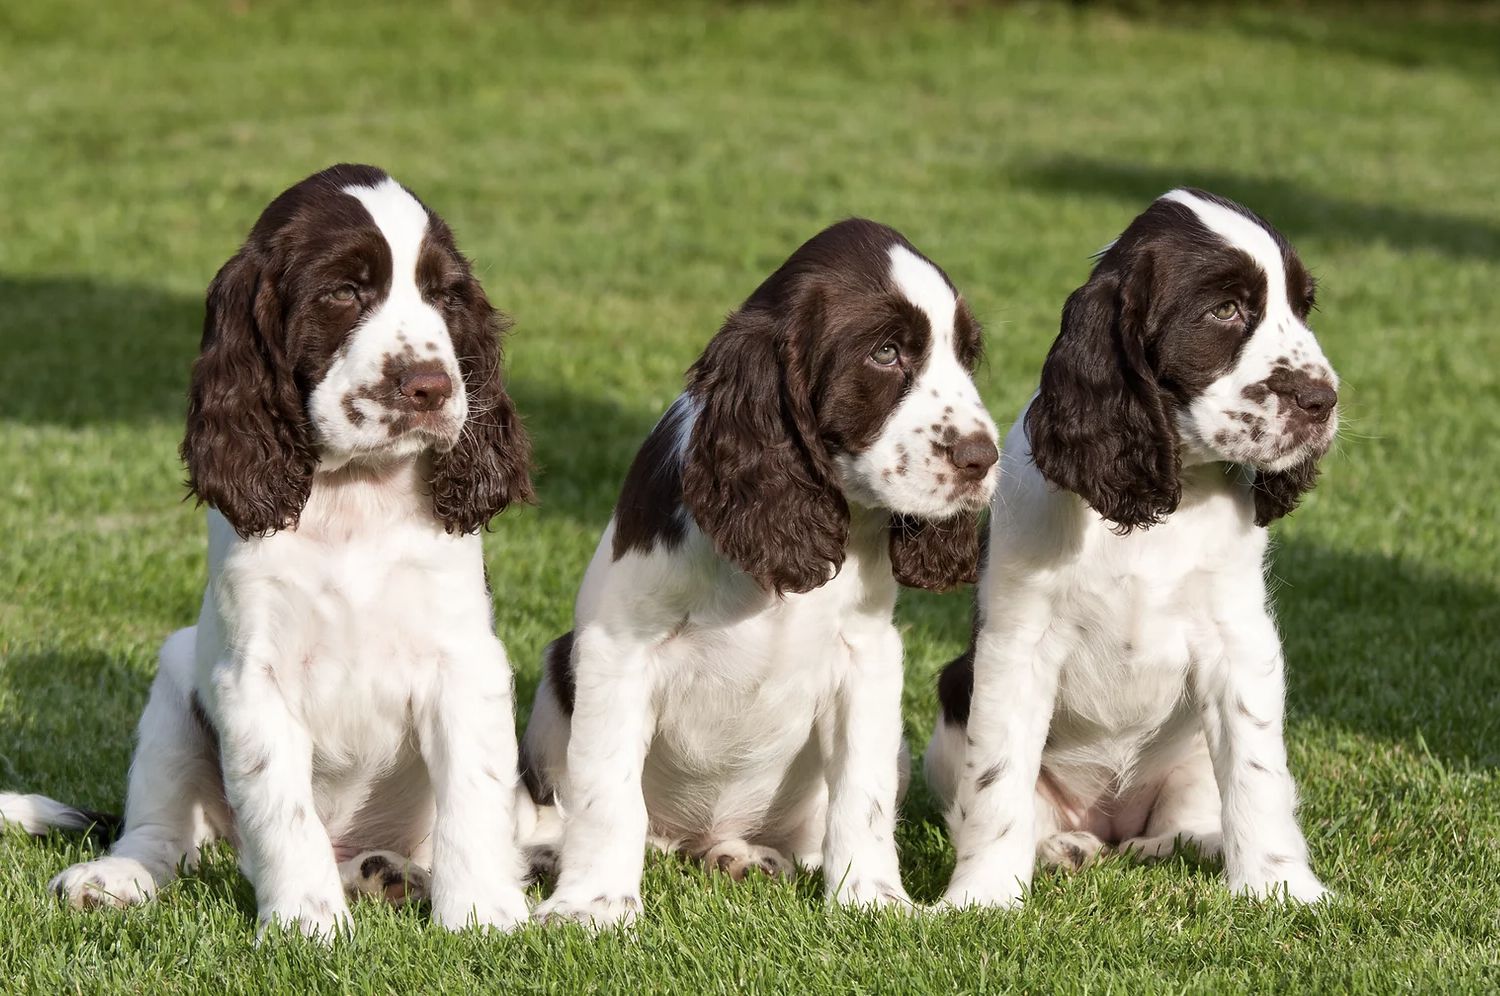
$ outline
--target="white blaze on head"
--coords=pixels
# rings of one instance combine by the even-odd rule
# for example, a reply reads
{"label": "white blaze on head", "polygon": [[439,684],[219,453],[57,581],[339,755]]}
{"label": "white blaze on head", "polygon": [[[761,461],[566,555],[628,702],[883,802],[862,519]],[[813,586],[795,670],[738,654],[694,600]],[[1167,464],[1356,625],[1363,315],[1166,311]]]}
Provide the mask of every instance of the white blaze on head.
{"label": "white blaze on head", "polygon": [[897,244],[889,249],[891,279],[911,303],[925,314],[932,330],[933,342],[929,357],[937,358],[941,352],[940,345],[951,355],[952,349],[957,298],[947,281],[932,263],[915,254],[903,245]]}

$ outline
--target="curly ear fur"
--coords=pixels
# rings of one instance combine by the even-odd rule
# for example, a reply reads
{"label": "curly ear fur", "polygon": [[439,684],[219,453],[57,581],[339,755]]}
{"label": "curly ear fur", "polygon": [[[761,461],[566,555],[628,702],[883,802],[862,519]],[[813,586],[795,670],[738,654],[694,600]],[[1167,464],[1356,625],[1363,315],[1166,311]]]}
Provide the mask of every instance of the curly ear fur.
{"label": "curly ear fur", "polygon": [[469,276],[466,302],[447,315],[468,398],[469,412],[458,441],[451,450],[435,455],[429,483],[435,514],[449,532],[467,533],[480,529],[512,502],[534,503],[535,495],[530,478],[531,442],[512,401],[504,387],[501,339],[510,322],[492,307],[475,277]]}
{"label": "curly ear fur", "polygon": [[1151,273],[1150,257],[1142,256],[1124,281],[1112,273],[1098,273],[1069,297],[1063,312],[1060,332],[1044,364],[1039,392],[1025,418],[1034,463],[1048,480],[1079,495],[1103,517],[1117,524],[1120,533],[1155,524],[1176,509],[1180,496],[1178,444],[1165,397],[1145,355],[1144,335]]}
{"label": "curly ear fur", "polygon": [[764,307],[747,306],[729,317],[690,372],[690,391],[699,405],[683,469],[683,498],[688,511],[718,552],[752,577],[761,587],[779,594],[807,592],[827,582],[843,562],[850,515],[826,451],[816,432],[808,382],[795,331],[804,323],[820,319],[806,310],[784,325],[775,321]]}
{"label": "curly ear fur", "polygon": [[894,577],[901,585],[935,591],[947,591],[961,584],[975,583],[978,579],[983,547],[980,524],[982,512],[960,514],[944,521],[923,520],[901,515],[892,515],[889,548]]}
{"label": "curly ear fur", "polygon": [[188,487],[198,500],[219,510],[241,537],[264,535],[295,525],[308,496],[316,460],[301,396],[286,356],[280,304],[274,286],[245,248],[219,270],[208,290],[201,350],[192,370],[187,428],[180,452],[188,468]]}
{"label": "curly ear fur", "polygon": [[1304,494],[1313,488],[1319,474],[1317,459],[1308,459],[1281,472],[1269,473],[1262,471],[1257,472],[1252,491],[1254,501],[1256,526],[1267,527],[1271,522],[1288,514],[1296,508]]}

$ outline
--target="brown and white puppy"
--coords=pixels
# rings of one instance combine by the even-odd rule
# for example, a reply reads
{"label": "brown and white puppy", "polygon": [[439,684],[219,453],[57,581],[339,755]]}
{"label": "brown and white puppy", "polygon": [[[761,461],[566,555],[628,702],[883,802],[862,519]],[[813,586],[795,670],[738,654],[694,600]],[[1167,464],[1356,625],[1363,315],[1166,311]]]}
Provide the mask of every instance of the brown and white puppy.
{"label": "brown and white puppy", "polygon": [[[406,876],[430,880],[433,917],[444,926],[512,926],[527,916],[512,818],[518,801],[510,668],[494,627],[478,529],[510,502],[530,499],[529,443],[503,385],[500,339],[503,324],[442,220],[379,168],[341,165],[314,175],[275,198],[209,288],[201,354],[193,369],[188,426],[182,447],[192,491],[209,506],[209,579],[198,624],[168,638],[139,728],[122,836],[104,857],[72,866],[52,884],[74,906],[145,902],[211,839],[233,840],[255,888],[262,928],[275,920],[324,937],[348,925],[345,886],[400,893]],[[64,808],[33,797],[4,796],[0,812],[32,828],[79,821]]]}
{"label": "brown and white puppy", "polygon": [[552,644],[523,748],[523,766],[538,801],[556,801],[567,819],[558,887],[536,916],[609,924],[636,916],[647,835],[734,874],[822,865],[829,900],[862,905],[904,904],[893,829],[904,766],[900,713],[902,644],[891,619],[899,583],[942,589],[975,576],[978,516],[988,502],[995,476],[995,431],[970,377],[982,349],[981,330],[945,274],[893,229],[853,219],[830,227],[797,250],[726,322],[689,373],[687,389],[669,408],[637,455],[577,597],[574,630]]}
{"label": "brown and white puppy", "polygon": [[1024,895],[1038,854],[1049,863],[1081,866],[1107,845],[1156,857],[1189,840],[1204,854],[1222,854],[1233,890],[1312,901],[1323,895],[1295,816],[1295,790],[1283,742],[1283,657],[1264,579],[1267,525],[1296,506],[1336,433],[1337,379],[1308,325],[1315,284],[1292,247],[1270,224],[1237,204],[1201,191],[1177,189],[1154,202],[1100,257],[1089,280],[1069,298],[1036,395],[1006,441],[972,648],[946,669],[939,684],[943,711],[925,757],[929,781],[946,802],[959,859],[946,898],[956,904],[1012,905]]}

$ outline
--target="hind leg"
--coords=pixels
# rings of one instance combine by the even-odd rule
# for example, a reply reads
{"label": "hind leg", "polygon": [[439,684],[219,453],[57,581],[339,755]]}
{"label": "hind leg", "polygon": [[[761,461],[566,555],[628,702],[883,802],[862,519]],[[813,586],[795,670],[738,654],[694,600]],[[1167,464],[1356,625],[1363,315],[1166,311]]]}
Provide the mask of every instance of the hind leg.
{"label": "hind leg", "polygon": [[161,648],[158,671],[138,727],[137,744],[130,771],[125,818],[125,832],[104,857],[74,865],[55,877],[49,887],[75,908],[134,905],[150,899],[160,887],[175,878],[180,864],[195,865],[200,845],[226,832],[230,824],[214,743],[194,711],[191,698],[195,633],[191,628],[174,633]]}
{"label": "hind leg", "polygon": [[385,900],[398,905],[423,901],[430,896],[430,871],[392,851],[367,851],[339,864],[338,869],[346,895],[352,898],[363,895]]}
{"label": "hind leg", "polygon": [[1183,843],[1191,843],[1202,857],[1217,857],[1222,853],[1221,800],[1206,744],[1200,735],[1191,755],[1171,771],[1164,780],[1143,833],[1120,844],[1119,851],[1147,859],[1167,858]]}
{"label": "hind leg", "polygon": [[738,882],[752,872],[759,872],[775,878],[790,878],[795,870],[793,862],[781,852],[773,848],[750,843],[741,839],[719,841],[702,856],[703,863],[709,870],[725,873]]}

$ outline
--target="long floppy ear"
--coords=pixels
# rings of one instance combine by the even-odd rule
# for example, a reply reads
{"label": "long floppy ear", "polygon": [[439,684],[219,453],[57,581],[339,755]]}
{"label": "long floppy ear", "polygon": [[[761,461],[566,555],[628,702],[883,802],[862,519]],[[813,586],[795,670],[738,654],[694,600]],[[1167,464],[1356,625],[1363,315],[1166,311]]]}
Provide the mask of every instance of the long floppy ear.
{"label": "long floppy ear", "polygon": [[683,468],[683,500],[690,514],[720,554],[752,577],[762,587],[778,594],[806,592],[825,584],[842,565],[849,524],[849,510],[835,479],[830,457],[816,432],[808,381],[799,345],[803,324],[821,321],[820,307],[799,308],[786,322],[777,322],[765,307],[747,306],[729,317],[690,372],[690,391],[699,404]]}
{"label": "long floppy ear", "polygon": [[465,300],[448,311],[448,320],[468,399],[468,416],[455,447],[435,456],[430,483],[434,512],[449,532],[468,533],[479,529],[511,503],[536,501],[530,475],[532,443],[504,386],[501,338],[510,322],[492,307],[475,277],[466,281]]}
{"label": "long floppy ear", "polygon": [[1081,496],[1101,516],[1117,524],[1119,533],[1153,525],[1175,510],[1180,496],[1178,442],[1163,394],[1146,357],[1144,338],[1151,272],[1150,256],[1141,256],[1126,279],[1097,271],[1088,283],[1071,294],[1063,311],[1061,330],[1044,363],[1039,392],[1028,411],[1026,422],[1034,463],[1048,480]]}
{"label": "long floppy ear", "polygon": [[316,462],[301,396],[286,356],[280,304],[274,286],[245,248],[220,269],[208,290],[201,350],[192,370],[187,428],[180,452],[188,468],[188,487],[198,499],[220,511],[241,537],[264,535],[295,525],[307,499]]}
{"label": "long floppy ear", "polygon": [[1256,525],[1264,527],[1294,510],[1303,495],[1313,487],[1319,474],[1317,459],[1308,459],[1283,471],[1273,473],[1257,472],[1252,491],[1254,501]]}
{"label": "long floppy ear", "polygon": [[899,515],[892,515],[889,547],[894,577],[901,585],[935,591],[947,591],[961,584],[971,584],[978,580],[983,546],[980,527],[982,512],[960,514],[946,520],[927,520]]}

